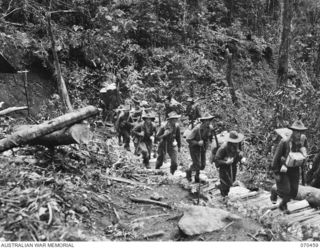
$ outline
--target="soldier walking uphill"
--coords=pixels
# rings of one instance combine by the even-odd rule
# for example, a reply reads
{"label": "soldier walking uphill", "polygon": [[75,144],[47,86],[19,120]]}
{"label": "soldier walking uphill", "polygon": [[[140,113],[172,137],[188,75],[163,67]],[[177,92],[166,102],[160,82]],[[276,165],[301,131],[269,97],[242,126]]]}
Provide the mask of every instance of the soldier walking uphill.
{"label": "soldier walking uphill", "polygon": [[194,123],[197,119],[201,117],[200,108],[199,110],[199,105],[195,104],[194,99],[190,97],[187,100],[188,104],[186,110],[186,115],[188,116],[189,120],[190,123],[192,128],[194,128]]}
{"label": "soldier walking uphill", "polygon": [[165,98],[164,107],[165,117],[168,118],[169,114],[170,113],[175,111],[175,110],[172,104],[171,103],[172,97],[173,96],[169,95]]}
{"label": "soldier walking uphill", "polygon": [[241,161],[243,157],[243,153],[240,149],[240,143],[244,138],[243,134],[239,133],[235,131],[231,131],[226,138],[226,142],[222,144],[220,148],[217,150],[215,158],[215,164],[219,171],[220,185],[220,191],[222,196],[224,197],[228,196],[231,187],[235,181],[236,177],[237,169],[237,164]]}
{"label": "soldier walking uphill", "polygon": [[293,131],[291,135],[287,138],[282,138],[276,149],[273,160],[272,165],[272,169],[276,182],[277,189],[276,192],[272,189],[270,198],[274,203],[277,199],[278,194],[282,199],[278,209],[287,212],[287,204],[290,200],[295,198],[298,192],[299,179],[300,175],[300,166],[303,165],[304,161],[307,156],[307,141],[306,136],[302,133],[307,129],[304,125],[301,120],[296,120],[289,128]]}
{"label": "soldier walking uphill", "polygon": [[131,112],[131,114],[133,121],[137,123],[141,121],[142,113],[142,109],[140,105],[140,101],[136,98],[134,97],[133,96],[132,101],[134,104],[133,108]]}
{"label": "soldier walking uphill", "polygon": [[177,122],[181,116],[174,112],[170,112],[168,115],[167,122],[162,125],[159,130],[156,137],[157,140],[160,140],[158,147],[158,155],[156,163],[156,169],[159,169],[162,165],[166,154],[168,153],[170,157],[171,161],[170,171],[172,175],[177,169],[178,164],[177,153],[180,152],[181,145],[181,141],[180,128]]}
{"label": "soldier walking uphill", "polygon": [[307,180],[306,181],[309,185],[316,188],[320,188],[320,152],[318,152],[314,158],[312,163],[312,167],[308,172],[306,176]]}
{"label": "soldier walking uphill", "polygon": [[119,145],[122,145],[121,141],[121,137],[123,138],[124,146],[125,149],[129,151],[130,151],[130,133],[132,128],[134,124],[129,112],[130,110],[129,106],[126,106],[122,109],[119,110],[123,112],[121,112],[115,124],[116,129],[118,133]]}
{"label": "soldier walking uphill", "polygon": [[200,170],[204,170],[206,163],[206,152],[209,143],[212,139],[212,132],[213,128],[210,122],[215,118],[207,113],[204,117],[200,118],[201,124],[200,124],[193,128],[190,134],[187,138],[189,145],[190,154],[192,159],[192,163],[190,167],[186,172],[186,176],[189,182],[192,180],[192,171],[196,171],[195,178],[195,182],[199,182]]}
{"label": "soldier walking uphill", "polygon": [[151,156],[152,144],[151,136],[154,135],[155,138],[156,132],[156,128],[152,121],[156,120],[155,119],[155,116],[151,114],[145,114],[143,115],[142,116],[143,122],[138,124],[133,128],[132,133],[136,137],[138,141],[137,148],[139,150],[138,153],[141,153],[143,158],[143,164],[144,164],[146,168],[150,168],[149,161]]}

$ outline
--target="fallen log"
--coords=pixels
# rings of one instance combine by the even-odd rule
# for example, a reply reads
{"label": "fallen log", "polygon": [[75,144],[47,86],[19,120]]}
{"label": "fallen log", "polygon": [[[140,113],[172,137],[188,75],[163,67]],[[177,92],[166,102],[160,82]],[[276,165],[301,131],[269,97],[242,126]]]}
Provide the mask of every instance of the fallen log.
{"label": "fallen log", "polygon": [[132,198],[131,196],[130,200],[137,203],[141,203],[152,204],[157,205],[171,209],[172,207],[166,203],[161,202],[147,199],[139,198]]}
{"label": "fallen log", "polygon": [[[66,127],[41,137],[39,137],[28,142],[27,143],[27,144],[32,145],[41,145],[49,147],[57,146],[61,145],[80,144],[88,144],[91,138],[91,133],[89,128],[88,125],[84,124],[75,124],[70,127]],[[21,131],[33,128],[33,127],[37,125],[24,125],[14,128],[15,133],[17,131]]]}
{"label": "fallen log", "polygon": [[[308,194],[312,193],[311,194],[313,195],[318,196],[320,197],[320,189],[314,187],[308,186],[299,185],[298,193],[295,199],[298,200],[308,199],[307,198]],[[319,199],[320,201],[320,198]]]}
{"label": "fallen log", "polygon": [[[309,202],[310,206],[317,207],[315,206],[320,206],[320,189],[314,187],[308,186],[299,185],[297,196],[296,195],[295,200],[306,200]],[[276,190],[276,185],[272,185],[272,190]]]}
{"label": "fallen log", "polygon": [[21,146],[35,139],[66,127],[79,122],[90,117],[95,115],[99,113],[98,109],[93,106],[88,106],[78,110],[64,115],[35,126],[29,129],[15,132],[5,138],[0,140],[0,152],[2,152],[15,147]]}
{"label": "fallen log", "polygon": [[13,112],[21,110],[26,110],[29,108],[26,106],[22,106],[20,107],[11,107],[4,109],[0,111],[0,116],[6,115]]}

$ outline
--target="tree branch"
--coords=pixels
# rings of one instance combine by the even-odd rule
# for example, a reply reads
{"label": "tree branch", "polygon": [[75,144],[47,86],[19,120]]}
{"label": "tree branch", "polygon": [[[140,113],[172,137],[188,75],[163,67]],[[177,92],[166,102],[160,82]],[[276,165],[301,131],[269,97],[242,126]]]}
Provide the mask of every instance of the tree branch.
{"label": "tree branch", "polygon": [[51,11],[47,13],[49,14],[64,13],[76,13],[81,11],[75,10],[58,10],[56,11]]}
{"label": "tree branch", "polygon": [[14,12],[21,9],[22,8],[16,8],[14,9],[8,13],[4,14],[3,17],[4,18],[5,18]]}

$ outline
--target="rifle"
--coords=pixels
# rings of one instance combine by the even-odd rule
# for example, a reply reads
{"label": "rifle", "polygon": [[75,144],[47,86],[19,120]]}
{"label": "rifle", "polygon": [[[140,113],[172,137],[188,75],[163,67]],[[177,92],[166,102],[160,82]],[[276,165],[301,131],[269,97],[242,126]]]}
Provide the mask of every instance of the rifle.
{"label": "rifle", "polygon": [[[197,205],[199,205],[200,201],[200,192],[201,188],[200,185],[201,187],[200,178],[200,168],[199,171],[199,177],[198,190],[198,194]],[[201,151],[202,147],[200,147],[200,167],[201,169],[202,160]],[[201,130],[199,127],[199,132],[200,140],[202,140],[201,135]]]}
{"label": "rifle", "polygon": [[219,148],[219,144],[217,136],[215,131],[213,128],[213,132],[216,144],[216,147],[213,151],[212,149],[211,160],[210,162],[212,163],[215,162],[215,154],[212,153],[214,152],[216,153]]}
{"label": "rifle", "polygon": [[305,172],[306,158],[301,166],[301,182],[304,187],[305,184]]}

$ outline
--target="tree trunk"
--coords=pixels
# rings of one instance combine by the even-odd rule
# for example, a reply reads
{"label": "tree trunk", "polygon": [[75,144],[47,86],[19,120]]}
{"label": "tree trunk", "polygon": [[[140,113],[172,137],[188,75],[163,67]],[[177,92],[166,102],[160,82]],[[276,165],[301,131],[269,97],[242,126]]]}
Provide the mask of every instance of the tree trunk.
{"label": "tree trunk", "polygon": [[279,52],[278,70],[277,72],[278,76],[277,81],[277,86],[279,87],[283,86],[287,84],[288,76],[288,70],[289,52],[291,37],[291,23],[293,15],[293,0],[284,0],[283,6],[282,17],[282,27],[281,40]]}
{"label": "tree trunk", "polygon": [[54,37],[51,25],[51,13],[47,13],[47,18],[49,35],[51,40],[52,51],[54,60],[54,63],[56,74],[58,85],[60,95],[62,99],[63,105],[67,111],[68,112],[72,111],[74,109],[73,108],[70,101],[67,89],[65,83],[64,79],[62,76],[61,70],[58,57],[56,50],[55,40]]}
{"label": "tree trunk", "polygon": [[15,132],[4,139],[0,140],[0,152],[6,151],[6,150],[26,144],[31,141],[42,136],[46,135],[55,131],[79,122],[90,117],[95,115],[99,113],[98,109],[93,106],[88,106],[78,110],[45,122],[28,129]]}
{"label": "tree trunk", "polygon": [[[314,69],[314,71],[316,79],[315,81],[317,81],[319,79],[320,73],[320,42],[318,45],[317,56],[317,58],[315,62]],[[316,85],[316,89],[317,88],[320,86]]]}
{"label": "tree trunk", "polygon": [[226,1],[227,5],[226,3],[228,10],[229,8],[228,15],[228,25],[231,26],[233,21],[234,7],[234,0],[228,0]]}
{"label": "tree trunk", "polygon": [[[32,140],[28,142],[27,143],[27,144],[32,145],[42,145],[48,147],[52,147],[62,145],[68,145],[77,143],[78,144],[88,144],[89,140],[90,140],[91,136],[90,130],[86,124],[75,124],[70,127],[66,127],[62,129]],[[30,129],[35,127],[37,125],[23,125],[13,129],[15,132]]]}
{"label": "tree trunk", "polygon": [[227,64],[226,79],[228,83],[231,97],[233,104],[237,107],[239,107],[238,99],[237,98],[235,92],[234,86],[232,80],[232,66],[233,68],[232,59],[232,54],[227,50],[226,49],[227,55]]}

